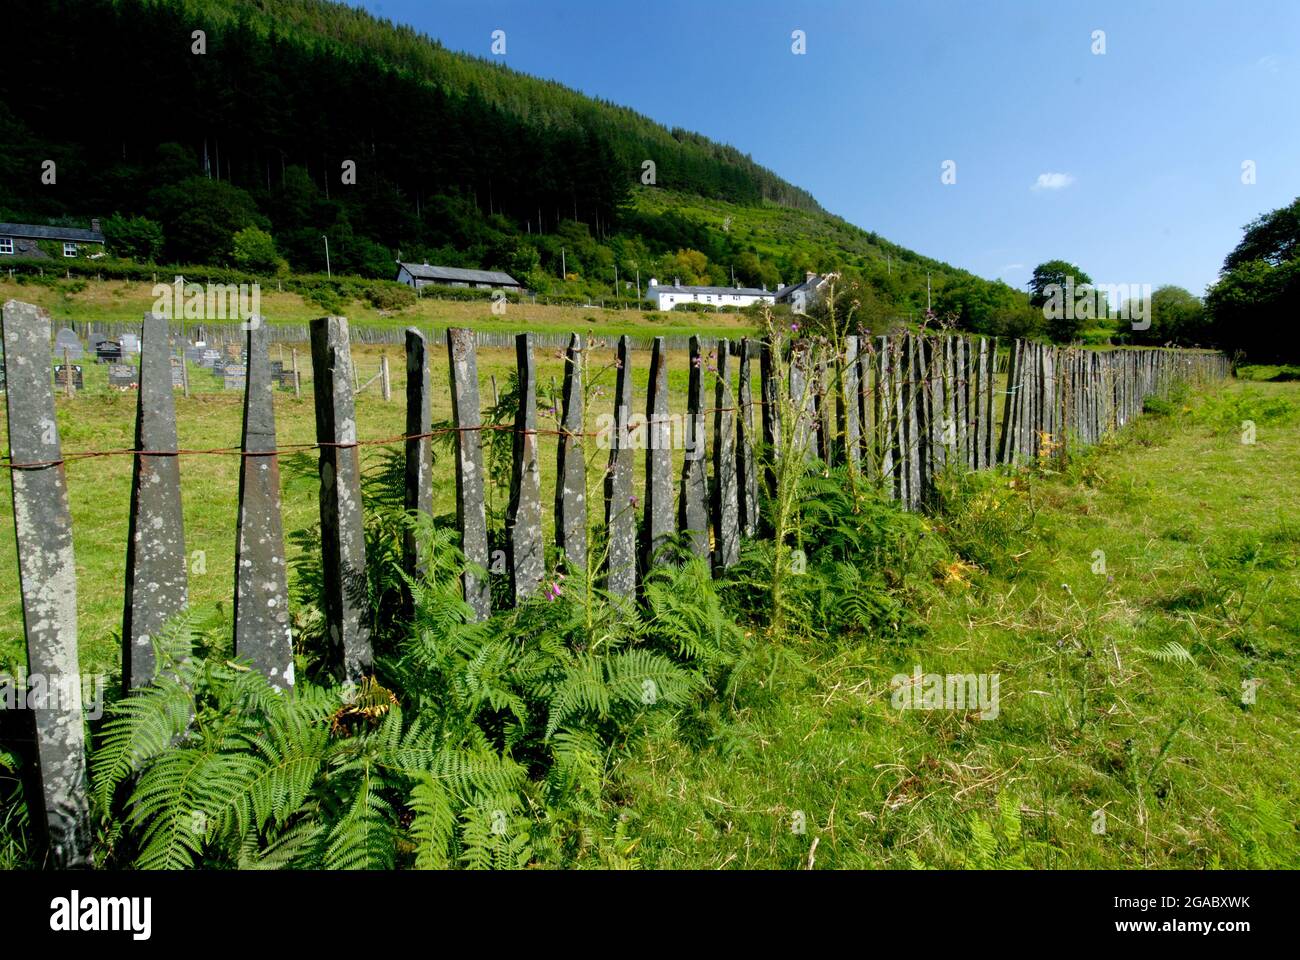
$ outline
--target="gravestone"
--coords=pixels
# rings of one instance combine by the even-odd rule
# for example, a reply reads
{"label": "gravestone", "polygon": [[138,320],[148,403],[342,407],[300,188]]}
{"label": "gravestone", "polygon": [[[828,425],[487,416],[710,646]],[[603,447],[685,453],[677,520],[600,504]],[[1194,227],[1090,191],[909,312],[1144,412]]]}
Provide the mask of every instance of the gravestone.
{"label": "gravestone", "polygon": [[203,348],[196,346],[185,347],[184,354],[185,361],[198,365],[203,365],[203,360],[205,352]]}
{"label": "gravestone", "polygon": [[210,369],[213,368],[214,364],[221,359],[221,355],[219,351],[211,348],[204,349],[199,360],[199,364]]}
{"label": "gravestone", "polygon": [[95,347],[96,363],[115,363],[120,362],[122,356],[122,352],[120,344],[116,341],[105,339]]}
{"label": "gravestone", "polygon": [[71,328],[62,328],[56,335],[54,351],[56,359],[81,360],[84,354],[82,343]]}
{"label": "gravestone", "polygon": [[184,360],[174,356],[171,360],[171,379],[173,388],[184,387]]}
{"label": "gravestone", "polygon": [[137,335],[133,333],[127,333],[122,335],[119,341],[123,355],[140,353],[140,341]]}
{"label": "gravestone", "polygon": [[[56,364],[54,368],[54,384],[60,389],[66,389],[68,373],[64,364]],[[82,365],[74,364],[70,366],[73,388],[78,391],[84,389]]]}
{"label": "gravestone", "polygon": [[225,366],[223,373],[223,383],[224,389],[231,390],[243,390],[246,384],[246,367],[242,365],[232,363]]}
{"label": "gravestone", "polygon": [[129,389],[137,385],[137,375],[136,368],[130,364],[115,363],[110,365],[108,375],[110,388]]}

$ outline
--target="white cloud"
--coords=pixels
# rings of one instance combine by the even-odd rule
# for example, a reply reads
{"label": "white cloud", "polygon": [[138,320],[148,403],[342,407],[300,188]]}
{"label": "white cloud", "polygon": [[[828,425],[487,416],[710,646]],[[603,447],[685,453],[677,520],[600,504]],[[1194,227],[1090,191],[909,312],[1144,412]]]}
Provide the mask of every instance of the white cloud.
{"label": "white cloud", "polygon": [[1275,54],[1269,54],[1262,57],[1256,62],[1256,66],[1260,69],[1273,75],[1278,75],[1281,62],[1281,58]]}
{"label": "white cloud", "polygon": [[1031,188],[1035,191],[1044,190],[1058,190],[1069,186],[1075,182],[1075,177],[1067,173],[1048,172],[1039,174],[1035,183]]}
{"label": "white cloud", "polygon": [[1003,266],[1000,272],[1007,272],[1015,270],[1025,270],[1025,265],[1021,263],[1012,263]]}

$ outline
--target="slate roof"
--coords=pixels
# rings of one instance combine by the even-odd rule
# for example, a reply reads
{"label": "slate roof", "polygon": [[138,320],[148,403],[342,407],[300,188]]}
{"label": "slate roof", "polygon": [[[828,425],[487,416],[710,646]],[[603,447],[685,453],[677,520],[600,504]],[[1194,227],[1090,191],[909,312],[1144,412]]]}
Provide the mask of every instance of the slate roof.
{"label": "slate roof", "polygon": [[105,239],[102,232],[79,228],[5,223],[0,223],[0,237],[12,237],[32,239],[89,243],[104,243]]}
{"label": "slate roof", "polygon": [[649,291],[657,291],[668,293],[708,295],[737,295],[760,296],[774,296],[774,291],[765,290],[758,288],[750,288],[715,286],[677,286],[669,284],[658,284],[650,286]]}
{"label": "slate roof", "polygon": [[523,286],[519,282],[504,272],[437,266],[422,264],[400,262],[399,267],[403,268],[415,278],[434,282],[441,281],[495,284],[496,285]]}

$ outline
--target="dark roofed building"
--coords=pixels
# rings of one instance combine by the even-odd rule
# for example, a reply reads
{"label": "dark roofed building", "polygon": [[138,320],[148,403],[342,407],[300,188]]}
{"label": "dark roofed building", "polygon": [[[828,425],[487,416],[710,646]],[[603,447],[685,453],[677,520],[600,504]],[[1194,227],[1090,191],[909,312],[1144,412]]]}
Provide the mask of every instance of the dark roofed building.
{"label": "dark roofed building", "polygon": [[102,252],[105,241],[98,219],[92,219],[90,229],[71,227],[0,223],[0,256],[50,257],[57,256],[77,258],[93,245],[99,248],[96,252]]}
{"label": "dark roofed building", "polygon": [[429,284],[467,288],[523,290],[523,285],[504,272],[440,266],[399,262],[396,280],[418,289]]}

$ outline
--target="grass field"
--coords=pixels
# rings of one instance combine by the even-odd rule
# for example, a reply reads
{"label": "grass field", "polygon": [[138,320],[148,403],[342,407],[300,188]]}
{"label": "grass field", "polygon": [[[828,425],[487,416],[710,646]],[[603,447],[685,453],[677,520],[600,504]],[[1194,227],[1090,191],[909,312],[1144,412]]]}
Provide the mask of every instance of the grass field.
{"label": "grass field", "polygon": [[[963,546],[969,561],[935,571],[914,638],[854,648],[829,635],[779,650],[758,696],[733,706],[717,702],[686,736],[673,726],[609,760],[606,797],[627,823],[629,861],[662,868],[944,866],[1130,867],[1299,866],[1300,696],[1296,688],[1300,603],[1299,385],[1242,380],[1138,419],[1122,436],[1057,471],[992,472],[978,477],[967,501],[924,521],[933,535]],[[82,667],[117,675],[131,458],[110,457],[72,462],[67,468],[77,562]],[[230,611],[239,458],[199,454],[181,460],[187,551],[203,560],[189,574],[192,604]],[[65,453],[131,446],[136,396],[107,388],[105,367],[86,364],[87,391],[56,402]],[[919,667],[926,673],[997,674],[1001,704],[995,718],[954,711],[901,711],[891,706],[891,678]],[[223,391],[210,373],[191,367],[194,396],[176,399],[182,449],[238,445],[242,394]],[[318,523],[316,457],[310,450],[282,457],[283,506],[291,560],[300,549],[291,536]],[[361,438],[399,435],[404,427],[404,365],[396,348],[388,348],[395,396],[385,403],[374,384],[357,398]],[[24,660],[16,566],[0,564],[0,671],[13,672]],[[276,393],[280,444],[314,440],[310,363],[303,352],[304,397]],[[478,369],[485,405],[514,369],[513,352],[482,348]],[[435,458],[435,514],[454,510],[454,483],[445,450]],[[0,555],[14,556],[9,476],[0,471]],[[450,415],[446,364],[434,344],[434,421]],[[604,386],[592,410],[606,409],[613,386],[609,347],[598,346],[590,363]],[[672,409],[682,410],[689,369],[684,354],[670,356]],[[539,351],[540,382],[563,379],[563,361],[552,351]],[[361,382],[377,373],[381,347],[357,347]],[[544,497],[554,480],[554,443],[543,444]],[[639,356],[634,375],[638,408],[644,401],[646,362]],[[588,474],[594,522],[600,503],[598,466]],[[365,450],[366,468],[382,469],[386,447]],[[1242,443],[1241,423],[1256,421],[1255,444]]]}
{"label": "grass field", "polygon": [[[1019,532],[985,568],[958,571],[923,611],[924,637],[915,643],[842,649],[831,636],[792,650],[768,679],[767,700],[719,717],[690,744],[669,737],[652,741],[613,773],[611,792],[624,801],[640,865],[656,868],[986,866],[1169,868],[1300,866],[1300,593],[1299,386],[1233,383],[1221,399],[1196,398],[1168,416],[1141,417],[1123,438],[1065,474],[997,476],[974,502],[1016,511]],[[912,673],[918,663],[926,673],[999,673],[1001,707],[995,719],[953,711],[901,711],[891,707],[891,676]],[[1257,443],[1241,443],[1240,420],[1257,419]]]}

